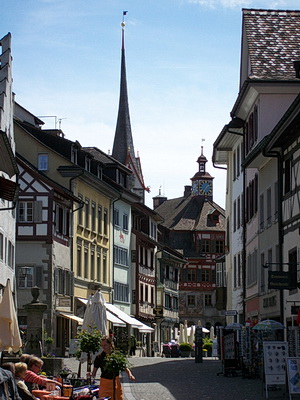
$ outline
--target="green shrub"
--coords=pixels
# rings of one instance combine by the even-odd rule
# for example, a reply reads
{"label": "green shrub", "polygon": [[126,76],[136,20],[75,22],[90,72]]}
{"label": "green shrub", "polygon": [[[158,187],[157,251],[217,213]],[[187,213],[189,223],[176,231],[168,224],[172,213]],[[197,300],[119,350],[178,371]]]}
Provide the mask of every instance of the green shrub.
{"label": "green shrub", "polygon": [[179,345],[180,351],[185,351],[187,352],[192,350],[192,346],[188,343],[182,343]]}

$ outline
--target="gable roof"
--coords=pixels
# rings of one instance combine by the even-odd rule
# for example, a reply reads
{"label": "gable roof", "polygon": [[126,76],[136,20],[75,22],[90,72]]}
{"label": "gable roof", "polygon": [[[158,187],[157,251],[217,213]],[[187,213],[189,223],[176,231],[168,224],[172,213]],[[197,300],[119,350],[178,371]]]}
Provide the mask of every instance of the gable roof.
{"label": "gable roof", "polygon": [[[187,197],[183,197],[167,200],[154,210],[164,218],[163,226],[175,231],[201,231],[205,230],[216,231],[225,231],[225,210],[214,202],[199,196],[192,197],[191,195]],[[209,223],[208,215],[213,214],[215,210],[220,214],[219,223],[215,225]]]}
{"label": "gable roof", "polygon": [[250,79],[263,79],[296,80],[295,70],[293,62],[300,60],[300,11],[294,11],[250,9],[243,9],[243,24],[248,48],[249,60],[244,62],[250,62],[250,68],[248,74]]}

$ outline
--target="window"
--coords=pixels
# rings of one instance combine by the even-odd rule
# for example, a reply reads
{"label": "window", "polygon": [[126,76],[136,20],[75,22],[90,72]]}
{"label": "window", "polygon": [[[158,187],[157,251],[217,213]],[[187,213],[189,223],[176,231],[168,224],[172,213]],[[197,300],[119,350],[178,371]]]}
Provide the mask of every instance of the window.
{"label": "window", "polygon": [[102,262],[103,270],[103,283],[107,283],[108,279],[107,281],[107,250],[103,250]]}
{"label": "window", "polygon": [[233,276],[233,284],[234,290],[237,286],[237,260],[235,255],[234,260]]}
{"label": "window", "polygon": [[210,294],[205,294],[204,297],[204,302],[205,306],[212,306],[212,295]]}
{"label": "window", "polygon": [[237,153],[236,151],[237,157],[236,161],[237,165],[236,169],[237,173],[237,177],[239,177],[240,173],[240,152],[241,150],[239,145],[237,148]]}
{"label": "window", "polygon": [[240,228],[241,224],[241,210],[240,197],[238,197],[237,202],[237,228]]}
{"label": "window", "polygon": [[223,254],[224,252],[224,241],[222,240],[216,240],[215,244],[216,246],[216,253]]}
{"label": "window", "polygon": [[98,205],[98,234],[102,234],[102,209],[101,205]]}
{"label": "window", "polygon": [[[78,224],[82,226],[83,224],[83,204],[81,204],[78,210]],[[78,194],[78,198],[82,201],[83,201],[83,196],[80,194]]]}
{"label": "window", "polygon": [[85,227],[88,228],[89,228],[90,224],[89,226],[90,214],[89,216],[90,210],[89,212],[90,206],[90,202],[88,198],[86,198],[85,201]]}
{"label": "window", "polygon": [[237,284],[239,288],[241,285],[242,279],[242,275],[241,260],[241,256],[242,255],[238,254],[237,261]]}
{"label": "window", "polygon": [[78,150],[76,146],[72,145],[71,150],[71,162],[75,163],[76,164],[77,164],[77,160]]}
{"label": "window", "polygon": [[118,301],[125,302],[129,302],[129,285],[127,284],[122,283],[114,281],[114,299]]}
{"label": "window", "polygon": [[[263,293],[266,289],[266,272],[269,269],[261,267],[261,290]],[[263,253],[262,252],[260,257],[261,259],[261,266],[265,265],[265,254]]]}
{"label": "window", "polygon": [[4,246],[3,245],[3,241],[4,237],[2,233],[0,233],[0,260],[3,261],[3,255],[4,251],[3,250]]}
{"label": "window", "polygon": [[237,166],[236,161],[236,151],[234,151],[233,156],[233,180],[235,180],[237,175],[236,168],[236,164]]}
{"label": "window", "polygon": [[194,269],[188,269],[188,271],[187,278],[189,282],[195,282],[196,280],[196,270]]}
{"label": "window", "polygon": [[31,201],[26,201],[28,202],[22,201],[19,202],[18,213],[18,221],[21,222],[33,222],[33,202]]}
{"label": "window", "polygon": [[84,267],[83,265],[84,271],[84,278],[88,279],[89,265],[89,244],[90,243],[86,242],[84,244]]}
{"label": "window", "polygon": [[85,158],[85,169],[88,171],[90,171],[91,165],[91,158],[87,156]]}
{"label": "window", "polygon": [[261,194],[260,197],[260,214],[259,218],[260,224],[260,229],[263,230],[264,228],[264,194]]}
{"label": "window", "polygon": [[196,302],[195,301],[195,295],[188,295],[187,298],[187,302],[188,306],[195,306]]}
{"label": "window", "polygon": [[200,252],[203,253],[210,253],[210,241],[208,240],[201,240],[201,245]]}
{"label": "window", "polygon": [[153,222],[151,220],[150,227],[150,237],[156,240],[157,238],[157,225]]}
{"label": "window", "polygon": [[104,227],[104,235],[107,236],[108,234],[108,210],[106,209],[104,209],[103,219]]}
{"label": "window", "polygon": [[291,181],[292,177],[292,160],[293,159],[289,158],[285,160],[284,167],[284,194],[286,194],[291,191],[292,187]]}
{"label": "window", "polygon": [[62,235],[66,235],[69,236],[70,216],[69,210],[65,208],[58,204],[56,206],[56,232],[57,232]]}
{"label": "window", "polygon": [[18,287],[21,288],[32,288],[33,286],[33,280],[34,268],[32,267],[18,267]]}
{"label": "window", "polygon": [[95,246],[91,246],[90,259],[90,277],[91,280],[94,281],[96,277],[95,274]]}
{"label": "window", "polygon": [[211,280],[211,276],[210,269],[202,269],[201,273],[202,277],[202,281],[205,282],[210,282]]}
{"label": "window", "polygon": [[233,229],[234,233],[236,231],[237,223],[237,216],[236,205],[236,201],[234,201],[233,206]]}
{"label": "window", "polygon": [[7,258],[7,263],[9,267],[13,268],[14,266],[14,246],[10,240],[8,240]]}
{"label": "window", "polygon": [[271,188],[268,188],[267,191],[267,205],[266,203],[267,209],[267,225],[268,227],[271,226],[272,222],[272,210],[271,203],[272,199],[271,194]]}
{"label": "window", "polygon": [[78,276],[82,276],[82,244],[81,240],[78,240],[77,243],[77,274]]}
{"label": "window", "polygon": [[38,170],[41,171],[47,171],[48,169],[48,154],[45,154],[42,153],[38,154]]}
{"label": "window", "polygon": [[115,260],[114,260],[116,264],[127,266],[129,265],[128,260],[128,250],[124,248],[122,248],[118,246],[114,246],[114,252]]}
{"label": "window", "polygon": [[114,226],[118,227],[120,226],[119,219],[119,210],[115,208],[114,209]]}
{"label": "window", "polygon": [[165,308],[170,310],[171,308],[171,296],[169,294],[165,294]]}
{"label": "window", "polygon": [[124,231],[128,231],[128,216],[127,214],[123,214],[123,229]]}
{"label": "window", "polygon": [[91,224],[92,228],[91,228],[94,233],[96,230],[96,206],[95,202],[92,202],[91,209]]}
{"label": "window", "polygon": [[101,282],[101,247],[97,246],[97,257],[96,274],[96,278],[98,282]]}
{"label": "window", "polygon": [[257,250],[256,250],[252,253],[248,254],[247,259],[247,285],[249,286],[257,282]]}

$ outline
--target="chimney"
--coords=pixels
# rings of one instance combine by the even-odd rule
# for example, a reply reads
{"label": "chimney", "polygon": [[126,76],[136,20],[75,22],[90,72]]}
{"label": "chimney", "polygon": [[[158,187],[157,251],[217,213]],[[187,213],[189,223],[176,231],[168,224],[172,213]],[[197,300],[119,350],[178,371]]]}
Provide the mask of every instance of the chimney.
{"label": "chimney", "polygon": [[191,185],[188,185],[184,186],[184,197],[186,198],[190,195],[192,190],[192,186]]}

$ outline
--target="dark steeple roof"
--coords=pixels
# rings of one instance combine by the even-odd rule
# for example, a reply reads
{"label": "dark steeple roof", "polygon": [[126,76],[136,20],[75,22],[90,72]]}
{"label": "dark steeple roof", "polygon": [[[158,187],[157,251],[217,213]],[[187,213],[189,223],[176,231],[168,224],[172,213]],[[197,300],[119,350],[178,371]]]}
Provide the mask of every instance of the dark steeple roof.
{"label": "dark steeple roof", "polygon": [[127,87],[126,70],[125,55],[124,38],[124,30],[125,24],[123,21],[122,26],[122,39],[121,62],[121,70],[120,91],[119,106],[117,122],[113,147],[112,156],[123,164],[127,164],[127,157],[129,153],[132,160],[135,160],[135,156],[134,149],[131,127],[129,110],[128,97]]}
{"label": "dark steeple roof", "polygon": [[139,155],[136,158],[135,154],[131,129],[128,99],[125,56],[124,35],[125,22],[124,21],[124,16],[128,12],[123,12],[122,33],[121,65],[120,91],[119,106],[117,122],[112,153],[112,157],[120,162],[130,169],[133,173],[131,185],[132,190],[138,194],[144,203],[144,190],[149,191],[149,189],[145,187]]}

